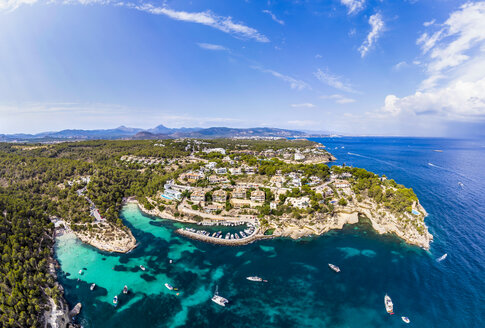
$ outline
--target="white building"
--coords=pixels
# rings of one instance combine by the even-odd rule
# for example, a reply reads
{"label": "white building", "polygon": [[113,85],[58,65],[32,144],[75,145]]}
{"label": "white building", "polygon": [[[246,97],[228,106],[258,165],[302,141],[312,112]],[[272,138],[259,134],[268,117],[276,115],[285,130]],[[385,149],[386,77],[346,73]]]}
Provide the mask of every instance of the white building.
{"label": "white building", "polygon": [[300,209],[306,208],[310,206],[310,201],[309,197],[301,197],[297,198],[293,197],[288,197],[285,202],[285,204],[290,205],[294,207],[296,207]]}
{"label": "white building", "polygon": [[294,160],[296,161],[303,160],[305,159],[305,155],[302,154],[298,152],[294,154]]}
{"label": "white building", "polygon": [[227,168],[223,167],[219,168],[216,168],[215,170],[216,174],[226,174],[227,172]]}
{"label": "white building", "polygon": [[182,199],[182,193],[179,191],[171,189],[165,189],[163,195],[162,193],[162,197],[171,199],[180,200]]}
{"label": "white building", "polygon": [[206,153],[210,153],[215,152],[219,153],[223,155],[226,155],[226,153],[225,149],[221,148],[207,148],[202,150],[204,151],[202,152]]}

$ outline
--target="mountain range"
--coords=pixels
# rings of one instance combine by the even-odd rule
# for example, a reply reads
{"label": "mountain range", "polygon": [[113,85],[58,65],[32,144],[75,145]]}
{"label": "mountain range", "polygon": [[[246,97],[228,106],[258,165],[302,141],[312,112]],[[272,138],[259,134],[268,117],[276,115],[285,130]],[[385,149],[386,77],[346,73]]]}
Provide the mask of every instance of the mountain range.
{"label": "mountain range", "polygon": [[35,142],[41,142],[75,140],[90,140],[103,139],[114,140],[118,139],[133,140],[158,139],[185,138],[206,138],[257,137],[305,137],[311,135],[307,132],[266,127],[248,128],[231,128],[225,127],[195,128],[169,128],[163,125],[159,125],[153,128],[149,129],[134,128],[122,126],[112,129],[83,130],[79,129],[69,129],[58,131],[45,132],[34,134],[26,134],[22,133],[16,134],[0,134],[0,141],[9,142],[20,142],[24,141]]}

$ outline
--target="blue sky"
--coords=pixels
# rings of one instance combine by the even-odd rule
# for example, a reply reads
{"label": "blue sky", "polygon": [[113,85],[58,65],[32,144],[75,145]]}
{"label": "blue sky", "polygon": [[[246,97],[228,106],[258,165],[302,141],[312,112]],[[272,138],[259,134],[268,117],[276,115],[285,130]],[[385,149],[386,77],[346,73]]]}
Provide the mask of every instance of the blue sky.
{"label": "blue sky", "polygon": [[331,0],[258,1],[254,0],[200,1],[30,0],[0,0],[0,133],[35,132],[68,128],[109,128],[122,125],[146,128],[161,124],[171,127],[192,126],[221,126],[242,127],[267,126],[350,134],[379,135],[460,136],[482,131],[485,112],[485,2],[405,0]]}

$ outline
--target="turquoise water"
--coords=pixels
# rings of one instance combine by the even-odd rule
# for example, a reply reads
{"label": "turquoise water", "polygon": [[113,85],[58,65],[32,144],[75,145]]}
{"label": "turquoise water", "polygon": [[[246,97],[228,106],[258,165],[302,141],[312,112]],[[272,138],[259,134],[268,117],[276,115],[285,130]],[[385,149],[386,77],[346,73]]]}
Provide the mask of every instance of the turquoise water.
{"label": "turquoise water", "polygon": [[[61,265],[59,279],[65,288],[65,296],[70,305],[81,302],[84,308],[77,319],[84,327],[399,327],[406,326],[399,317],[408,315],[414,327],[482,327],[485,319],[484,297],[485,293],[484,216],[485,174],[482,169],[485,158],[485,144],[439,139],[353,138],[321,139],[326,146],[340,148],[333,151],[341,163],[363,167],[392,178],[414,188],[430,215],[426,221],[435,238],[429,252],[405,244],[395,237],[377,235],[364,223],[318,237],[295,241],[286,239],[267,240],[240,247],[222,247],[190,240],[172,233],[180,224],[145,216],[133,205],[127,205],[120,214],[140,244],[129,254],[108,254],[81,243],[70,235],[59,236],[55,253]],[[231,301],[225,309],[209,301],[217,284],[220,294]],[[386,292],[393,298],[396,315],[390,317],[384,309],[383,298]],[[254,274],[268,279],[269,283],[253,283],[244,278]],[[328,263],[337,264],[343,272],[336,274],[328,268]],[[167,282],[180,290],[171,292],[163,286]],[[117,309],[111,303],[114,295],[120,295]],[[131,291],[127,296],[120,293],[126,283]],[[442,263],[435,260],[445,252],[448,256]],[[92,293],[88,288],[93,281],[98,286]],[[140,263],[146,267],[146,272],[139,269]],[[441,148],[442,154],[432,150]]]}

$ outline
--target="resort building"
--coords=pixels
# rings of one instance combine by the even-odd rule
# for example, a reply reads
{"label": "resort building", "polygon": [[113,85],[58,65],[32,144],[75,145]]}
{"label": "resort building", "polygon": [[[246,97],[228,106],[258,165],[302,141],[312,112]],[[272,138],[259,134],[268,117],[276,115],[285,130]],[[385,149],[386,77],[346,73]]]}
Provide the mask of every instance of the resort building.
{"label": "resort building", "polygon": [[212,212],[222,211],[224,209],[224,205],[215,203],[212,204],[204,206],[204,211],[208,213],[214,213]]}
{"label": "resort building", "polygon": [[264,202],[265,200],[265,192],[260,190],[256,190],[251,193],[251,201],[256,202]]}
{"label": "resort building", "polygon": [[225,191],[223,190],[217,190],[213,192],[212,197],[213,201],[215,202],[219,202],[223,203],[227,201],[226,200],[227,196]]}
{"label": "resort building", "polygon": [[181,200],[182,198],[182,193],[179,191],[171,189],[164,189],[164,191],[161,197],[172,200]]}
{"label": "resort building", "polygon": [[242,188],[236,188],[232,193],[231,197],[233,198],[240,199],[245,199],[246,197],[246,189]]}
{"label": "resort building", "polygon": [[205,200],[205,193],[203,190],[199,189],[192,192],[190,198],[191,201],[197,203]]}

